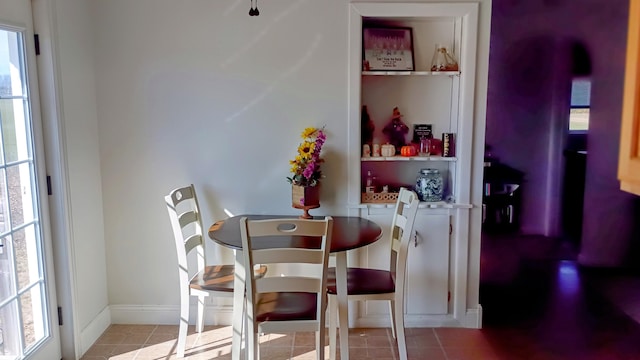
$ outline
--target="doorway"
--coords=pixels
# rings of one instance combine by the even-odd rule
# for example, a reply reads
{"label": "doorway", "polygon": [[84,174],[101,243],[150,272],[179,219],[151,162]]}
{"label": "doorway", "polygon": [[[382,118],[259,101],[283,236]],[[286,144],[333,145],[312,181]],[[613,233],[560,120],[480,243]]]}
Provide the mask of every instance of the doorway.
{"label": "doorway", "polygon": [[15,15],[15,23],[10,24],[5,18],[0,24],[0,280],[0,357],[15,359],[48,359],[61,357],[59,334],[56,318],[56,300],[50,233],[48,228],[46,186],[40,127],[38,92],[35,73],[34,44],[28,38],[33,35],[29,2],[13,1],[2,9],[2,16]]}
{"label": "doorway", "polygon": [[583,213],[586,167],[588,152],[588,130],[591,101],[591,63],[589,54],[581,43],[576,42],[572,46],[572,71],[569,119],[566,124],[566,137],[563,150],[564,164],[561,205],[561,235],[563,240],[574,249],[579,250],[582,233]]}

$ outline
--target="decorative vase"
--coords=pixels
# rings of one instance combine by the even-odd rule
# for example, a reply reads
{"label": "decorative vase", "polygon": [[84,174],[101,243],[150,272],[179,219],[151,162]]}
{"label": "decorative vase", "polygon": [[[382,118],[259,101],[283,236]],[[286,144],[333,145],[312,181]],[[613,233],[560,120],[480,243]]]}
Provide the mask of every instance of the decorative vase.
{"label": "decorative vase", "polygon": [[319,186],[307,186],[293,185],[292,183],[292,207],[299,209],[303,209],[304,211],[303,215],[299,216],[302,218],[312,218],[312,216],[307,212],[311,209],[317,208],[320,206],[319,197]]}
{"label": "decorative vase", "polygon": [[441,201],[443,197],[443,178],[438,169],[421,169],[417,178],[415,190],[420,200],[427,202],[434,202]]}

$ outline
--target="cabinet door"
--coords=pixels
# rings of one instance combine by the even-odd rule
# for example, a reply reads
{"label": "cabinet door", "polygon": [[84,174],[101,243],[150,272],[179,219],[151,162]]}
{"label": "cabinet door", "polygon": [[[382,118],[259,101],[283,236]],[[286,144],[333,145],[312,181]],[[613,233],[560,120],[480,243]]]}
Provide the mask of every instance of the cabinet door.
{"label": "cabinet door", "polygon": [[408,281],[405,295],[406,301],[406,315],[448,314],[449,253],[449,238],[450,219],[448,214],[422,214],[418,212],[414,227],[414,237],[409,249],[408,264]]}

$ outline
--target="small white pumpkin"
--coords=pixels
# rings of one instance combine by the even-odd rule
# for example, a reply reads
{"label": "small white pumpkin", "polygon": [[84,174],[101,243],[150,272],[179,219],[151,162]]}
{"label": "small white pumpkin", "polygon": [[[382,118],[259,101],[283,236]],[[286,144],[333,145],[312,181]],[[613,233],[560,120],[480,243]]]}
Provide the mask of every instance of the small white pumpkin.
{"label": "small white pumpkin", "polygon": [[395,151],[396,153],[395,146],[390,144],[389,144],[385,144],[381,146],[381,155],[384,157],[390,157],[395,156]]}

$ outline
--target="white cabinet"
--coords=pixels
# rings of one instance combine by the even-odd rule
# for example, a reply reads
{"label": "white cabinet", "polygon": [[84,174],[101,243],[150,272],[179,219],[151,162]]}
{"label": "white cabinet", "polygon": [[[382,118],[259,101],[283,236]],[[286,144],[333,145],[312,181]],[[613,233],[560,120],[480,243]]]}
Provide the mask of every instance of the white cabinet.
{"label": "white cabinet", "polygon": [[[349,113],[348,199],[351,212],[375,221],[388,230],[391,220],[393,204],[377,202],[381,197],[393,203],[393,196],[363,196],[368,171],[377,177],[378,191],[386,184],[390,189],[402,185],[413,189],[419,172],[422,168],[436,168],[444,177],[444,198],[441,202],[421,203],[415,226],[417,245],[409,248],[408,281],[406,297],[407,326],[479,326],[481,313],[477,300],[482,186],[482,154],[476,152],[484,147],[484,104],[475,102],[486,100],[486,74],[482,75],[483,83],[478,85],[477,63],[480,58],[488,62],[488,41],[482,49],[478,47],[479,33],[488,34],[488,22],[480,29],[478,19],[480,2],[375,3],[350,3],[349,42]],[[408,129],[405,140],[411,142],[414,124],[431,124],[434,138],[441,139],[443,133],[455,133],[455,155],[451,157],[433,156],[413,156],[363,157],[362,107],[367,106],[367,112],[375,127],[373,137],[380,145],[392,140],[382,131],[391,120],[394,107],[398,108]],[[363,28],[410,28],[412,34],[414,70],[408,71],[362,69],[367,65],[363,58]],[[381,241],[361,251],[356,263],[361,266],[381,267],[388,262],[388,245]],[[432,60],[437,44],[446,47],[459,63],[457,71],[432,71]],[[373,325],[372,318],[387,311],[385,307],[369,302],[358,312],[363,319],[358,325]]]}
{"label": "white cabinet", "polygon": [[[450,241],[449,236],[450,228],[449,215],[441,213],[435,213],[430,209],[420,209],[416,218],[412,240],[409,250],[407,275],[408,275],[405,298],[405,314],[407,324],[415,323],[414,318],[424,315],[444,315],[448,313],[449,284],[449,254]],[[380,225],[383,229],[383,239],[363,249],[363,266],[382,269],[389,269],[389,251],[388,235],[390,230],[392,209],[371,208],[366,217]],[[387,315],[389,306],[380,301],[371,301],[366,303],[362,311],[361,317]]]}
{"label": "white cabinet", "polygon": [[411,322],[411,317],[416,316],[448,313],[449,281],[449,254],[450,240],[449,236],[450,228],[449,215],[443,214],[427,214],[421,210],[416,217],[414,228],[413,244],[410,245],[408,259],[408,278],[405,296],[406,305],[407,322]]}

